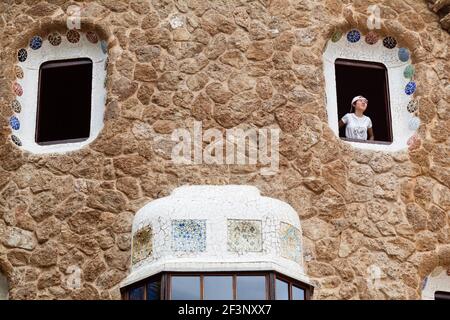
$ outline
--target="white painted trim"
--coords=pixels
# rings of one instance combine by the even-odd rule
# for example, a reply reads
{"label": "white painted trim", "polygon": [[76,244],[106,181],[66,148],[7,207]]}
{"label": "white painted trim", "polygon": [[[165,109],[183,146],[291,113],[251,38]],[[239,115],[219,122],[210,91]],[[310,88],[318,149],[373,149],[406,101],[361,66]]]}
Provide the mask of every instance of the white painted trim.
{"label": "white painted trim", "polygon": [[384,47],[382,39],[373,45],[366,44],[364,35],[357,43],[350,43],[344,34],[340,40],[335,43],[330,40],[327,44],[326,48],[323,54],[325,85],[327,104],[328,124],[337,137],[339,137],[337,100],[335,76],[335,60],[339,58],[383,63],[386,67],[388,71],[392,127],[393,141],[390,145],[359,142],[346,142],[356,148],[381,151],[393,152],[405,149],[407,148],[407,140],[416,132],[409,129],[409,120],[414,116],[407,111],[407,106],[412,97],[407,95],[404,90],[406,85],[410,80],[405,78],[403,74],[405,69],[412,61],[403,62],[398,59],[399,48],[389,49]]}
{"label": "white painted trim", "polygon": [[435,292],[438,291],[450,292],[450,276],[447,275],[447,270],[442,267],[437,267],[427,278],[425,287],[422,292],[422,300],[435,300]]}
{"label": "white painted trim", "polygon": [[[20,103],[22,107],[22,111],[16,115],[20,122],[20,130],[12,130],[12,134],[16,135],[22,142],[22,148],[35,154],[54,153],[62,153],[80,149],[95,140],[103,127],[103,119],[105,107],[106,95],[106,90],[104,86],[106,75],[105,65],[107,56],[102,50],[100,40],[95,44],[88,41],[84,33],[81,33],[79,42],[74,44],[68,41],[65,35],[61,35],[62,41],[60,45],[56,46],[51,45],[47,39],[43,39],[43,43],[41,48],[34,50],[28,47],[26,48],[28,55],[26,61],[17,63],[23,69],[24,75],[24,79],[17,79],[17,83],[21,84],[23,91],[23,95],[15,97]],[[35,138],[39,71],[41,64],[48,61],[57,60],[73,59],[75,58],[90,58],[93,63],[93,72],[90,135],[88,139],[80,142],[46,145],[40,145],[35,142]],[[74,88],[74,94],[76,94],[76,88]]]}

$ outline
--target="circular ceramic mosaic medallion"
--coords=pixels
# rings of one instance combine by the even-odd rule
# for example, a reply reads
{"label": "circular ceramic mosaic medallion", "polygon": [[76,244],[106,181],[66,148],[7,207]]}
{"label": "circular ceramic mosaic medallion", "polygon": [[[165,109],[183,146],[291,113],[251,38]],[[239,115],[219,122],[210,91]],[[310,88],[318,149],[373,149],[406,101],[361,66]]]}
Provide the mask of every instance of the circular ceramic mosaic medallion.
{"label": "circular ceramic mosaic medallion", "polygon": [[420,123],[421,123],[419,118],[418,117],[414,117],[410,119],[408,123],[409,129],[414,131],[418,129],[420,127]]}
{"label": "circular ceramic mosaic medallion", "polygon": [[421,143],[420,138],[415,134],[409,138],[407,142],[408,148],[411,151],[416,149],[420,147]]}
{"label": "circular ceramic mosaic medallion", "polygon": [[24,75],[22,68],[19,66],[15,66],[14,69],[15,74],[16,78],[21,79],[25,76]]}
{"label": "circular ceramic mosaic medallion", "polygon": [[86,36],[89,42],[94,43],[94,44],[98,42],[98,37],[96,33],[91,31],[90,31],[86,33]]}
{"label": "circular ceramic mosaic medallion", "polygon": [[11,128],[15,130],[19,130],[20,128],[20,122],[17,117],[13,116],[12,116],[9,121]]}
{"label": "circular ceramic mosaic medallion", "polygon": [[400,61],[405,62],[407,62],[408,61],[410,57],[410,53],[408,49],[406,48],[400,48],[399,51],[398,55],[400,60]]}
{"label": "circular ceramic mosaic medallion", "polygon": [[411,81],[411,82],[408,83],[405,88],[405,93],[408,95],[412,95],[416,90],[416,83]]}
{"label": "circular ceramic mosaic medallion", "polygon": [[405,68],[404,73],[404,77],[408,79],[409,79],[413,78],[415,71],[414,66],[410,65],[409,65]]}
{"label": "circular ceramic mosaic medallion", "polygon": [[335,31],[332,36],[331,38],[332,42],[336,43],[337,42],[342,38],[343,33],[340,31]]}
{"label": "circular ceramic mosaic medallion", "polygon": [[34,36],[30,41],[29,45],[31,49],[36,50],[40,48],[41,48],[42,44],[42,38],[38,36]]}
{"label": "circular ceramic mosaic medallion", "polygon": [[355,43],[359,41],[361,37],[361,35],[359,31],[354,29],[354,30],[349,31],[347,35],[347,40],[352,43]]}
{"label": "circular ceramic mosaic medallion", "polygon": [[407,108],[408,112],[413,113],[418,110],[418,101],[416,100],[412,100],[408,103]]}
{"label": "circular ceramic mosaic medallion", "polygon": [[13,92],[18,96],[22,96],[23,92],[23,90],[19,83],[14,83],[13,86]]}
{"label": "circular ceramic mosaic medallion", "polygon": [[75,43],[79,42],[80,38],[80,34],[77,31],[73,30],[69,30],[66,35],[67,36],[67,40],[71,43]]}
{"label": "circular ceramic mosaic medallion", "polygon": [[21,105],[19,101],[17,100],[13,100],[11,104],[11,108],[13,112],[18,113],[22,112],[21,111]]}
{"label": "circular ceramic mosaic medallion", "polygon": [[16,144],[18,146],[22,146],[21,140],[16,136],[15,135],[11,135],[11,139],[15,145]]}
{"label": "circular ceramic mosaic medallion", "polygon": [[365,38],[366,43],[372,45],[377,43],[379,39],[379,36],[373,31],[372,31],[368,33]]}
{"label": "circular ceramic mosaic medallion", "polygon": [[27,58],[27,53],[26,49],[23,49],[23,48],[18,51],[18,59],[20,62],[24,62]]}
{"label": "circular ceramic mosaic medallion", "polygon": [[48,41],[54,46],[57,46],[61,44],[62,40],[62,39],[59,33],[53,32],[55,33],[51,33],[48,37]]}
{"label": "circular ceramic mosaic medallion", "polygon": [[396,39],[392,37],[386,37],[385,39],[384,37],[383,44],[384,46],[389,49],[392,49],[396,47],[397,43]]}
{"label": "circular ceramic mosaic medallion", "polygon": [[101,48],[103,53],[106,54],[108,49],[108,46],[106,41],[104,40],[102,40],[101,43]]}

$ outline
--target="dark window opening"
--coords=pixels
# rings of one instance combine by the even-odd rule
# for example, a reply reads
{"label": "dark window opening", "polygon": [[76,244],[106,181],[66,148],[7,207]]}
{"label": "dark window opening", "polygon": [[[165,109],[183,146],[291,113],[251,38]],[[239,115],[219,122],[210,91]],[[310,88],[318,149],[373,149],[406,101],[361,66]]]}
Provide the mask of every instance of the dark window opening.
{"label": "dark window opening", "polygon": [[374,136],[374,141],[364,140],[350,140],[345,137],[345,126],[339,130],[339,135],[342,139],[359,142],[392,144],[392,127],[390,106],[388,76],[387,69],[384,64],[380,63],[341,59],[336,59],[335,64],[335,70],[338,112],[339,121],[345,114],[350,112],[351,104],[352,99],[356,96],[361,95],[368,99],[368,106],[364,114],[371,119]]}
{"label": "dark window opening", "polygon": [[39,83],[36,130],[36,134],[35,139],[37,143],[43,145],[72,142],[77,142],[89,139],[91,115],[92,77],[93,65],[92,60],[88,58],[63,60],[45,62],[41,65],[39,73]]}
{"label": "dark window opening", "polygon": [[313,287],[297,280],[290,278],[276,272],[249,272],[213,272],[195,273],[173,272],[164,272],[140,281],[121,289],[123,299],[128,300],[276,300],[309,300],[312,294]]}
{"label": "dark window opening", "polygon": [[435,300],[446,300],[450,301],[450,292],[438,291],[436,291],[435,294]]}

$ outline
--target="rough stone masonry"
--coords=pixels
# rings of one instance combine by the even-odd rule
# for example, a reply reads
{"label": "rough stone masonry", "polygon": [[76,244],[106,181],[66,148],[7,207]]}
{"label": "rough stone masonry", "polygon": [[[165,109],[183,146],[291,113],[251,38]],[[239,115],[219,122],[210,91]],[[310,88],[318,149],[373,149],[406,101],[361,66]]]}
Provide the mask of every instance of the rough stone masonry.
{"label": "rough stone masonry", "polygon": [[[450,268],[450,150],[449,139],[450,117],[450,34],[446,31],[443,17],[430,10],[428,2],[438,11],[444,7],[444,2],[419,0],[210,0],[129,0],[67,1],[9,0],[0,2],[0,270],[8,278],[10,299],[120,299],[118,284],[129,273],[131,224],[135,212],[150,201],[169,194],[175,187],[187,184],[245,184],[257,186],[264,195],[288,202],[299,214],[303,230],[307,273],[316,285],[313,299],[420,299],[422,280],[438,266]],[[82,7],[81,31],[93,30],[108,43],[107,103],[103,129],[95,141],[83,149],[65,154],[35,155],[22,150],[11,142],[8,121],[13,112],[10,107],[18,51],[34,35],[46,36],[49,32],[66,30],[67,9],[72,3]],[[322,63],[322,53],[334,30],[356,28],[367,33],[367,6],[378,3],[383,17],[380,33],[395,36],[400,44],[411,50],[418,86],[415,96],[420,102],[420,149],[392,154],[357,150],[336,137],[328,126]],[[190,127],[196,119],[206,128],[280,128],[280,171],[274,176],[262,176],[257,165],[211,165],[177,166],[170,161],[172,142],[169,134],[176,128]],[[369,284],[367,271],[373,264],[381,269],[381,277],[376,287]],[[79,266],[81,274],[80,289],[70,287],[71,266]]]}

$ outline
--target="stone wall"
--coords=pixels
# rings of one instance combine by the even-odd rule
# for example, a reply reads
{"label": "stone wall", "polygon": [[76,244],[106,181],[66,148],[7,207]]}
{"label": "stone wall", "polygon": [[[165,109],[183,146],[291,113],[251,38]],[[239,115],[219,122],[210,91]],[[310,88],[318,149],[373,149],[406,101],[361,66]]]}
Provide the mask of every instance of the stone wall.
{"label": "stone wall", "polygon": [[[54,30],[65,31],[67,6],[76,2],[24,0],[1,2],[0,109],[0,269],[9,279],[11,299],[120,299],[118,284],[129,273],[131,225],[134,213],[148,202],[169,194],[175,187],[187,184],[245,184],[257,186],[264,195],[288,202],[299,214],[303,229],[307,274],[316,282],[315,299],[420,299],[421,281],[438,266],[450,267],[450,174],[449,163],[450,93],[449,34],[441,28],[438,16],[428,9],[426,1],[270,0],[253,1],[237,0],[228,1],[170,0],[77,1],[83,8],[82,29],[96,31],[108,44],[107,102],[104,129],[93,143],[79,151],[57,155],[35,155],[25,152],[11,142],[8,120],[11,115],[12,88],[17,52],[36,34],[43,36]],[[421,146],[415,150],[389,154],[354,149],[334,135],[327,125],[322,55],[326,43],[336,29],[344,31],[354,28],[366,33],[367,7],[373,3],[380,4],[383,19],[380,34],[396,36],[400,46],[411,48],[418,89]],[[259,127],[281,128],[280,173],[263,177],[256,165],[216,165],[176,166],[170,160],[172,143],[169,136],[174,128],[191,128],[194,120],[201,120],[204,128]],[[79,266],[82,278],[80,290],[70,285]]]}

